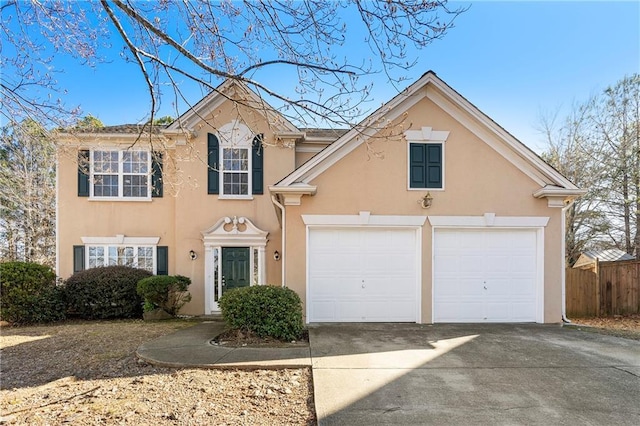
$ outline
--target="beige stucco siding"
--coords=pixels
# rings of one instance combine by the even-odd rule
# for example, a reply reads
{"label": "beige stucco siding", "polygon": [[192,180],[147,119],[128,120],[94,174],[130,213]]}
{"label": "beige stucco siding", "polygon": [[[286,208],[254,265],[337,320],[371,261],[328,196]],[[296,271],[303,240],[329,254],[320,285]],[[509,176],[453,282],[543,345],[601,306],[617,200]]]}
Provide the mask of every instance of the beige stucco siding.
{"label": "beige stucco siding", "polygon": [[[487,213],[494,213],[498,216],[542,216],[551,218],[544,232],[545,246],[545,322],[560,322],[561,308],[560,286],[557,282],[561,275],[560,210],[547,207],[547,201],[534,198],[531,194],[541,187],[520,170],[429,100],[425,98],[408,111],[404,123],[414,129],[431,126],[434,131],[450,131],[444,146],[444,190],[430,190],[434,204],[429,210],[421,208],[418,201],[428,190],[407,190],[408,144],[403,140],[373,140],[369,149],[363,144],[344,157],[310,183],[317,186],[317,195],[303,197],[301,206],[287,207],[287,250],[288,256],[287,285],[306,297],[306,230],[301,214],[356,215],[361,211],[368,211],[373,215],[464,216],[481,216]],[[432,229],[427,219],[422,231],[422,322],[432,322]],[[370,150],[381,153],[381,159],[369,155]]]}
{"label": "beige stucco siding", "polygon": [[[291,172],[295,166],[295,148],[276,144],[272,130],[260,115],[236,109],[228,102],[195,129],[197,136],[183,145],[177,145],[171,140],[154,145],[154,149],[163,146],[167,147],[164,159],[164,197],[140,202],[116,201],[93,201],[77,195],[77,155],[78,143],[64,146],[60,150],[58,171],[59,187],[59,275],[65,279],[73,273],[73,245],[82,245],[81,237],[112,237],[120,234],[130,237],[160,237],[159,246],[169,246],[169,273],[187,276],[193,280],[190,289],[192,300],[181,312],[188,314],[204,314],[205,256],[202,233],[224,217],[246,217],[259,228],[269,233],[266,251],[266,283],[281,284],[281,264],[273,259],[274,250],[281,251],[281,229],[268,188]],[[222,126],[234,119],[241,119],[255,133],[263,133],[265,137],[264,158],[264,195],[253,195],[252,199],[234,200],[221,200],[218,195],[207,195],[207,134]],[[102,141],[82,141],[80,148],[101,147]],[[194,250],[198,255],[197,260],[190,260],[189,251]],[[110,141],[109,146],[117,145],[119,141]],[[122,142],[121,146],[126,147],[129,143]]]}

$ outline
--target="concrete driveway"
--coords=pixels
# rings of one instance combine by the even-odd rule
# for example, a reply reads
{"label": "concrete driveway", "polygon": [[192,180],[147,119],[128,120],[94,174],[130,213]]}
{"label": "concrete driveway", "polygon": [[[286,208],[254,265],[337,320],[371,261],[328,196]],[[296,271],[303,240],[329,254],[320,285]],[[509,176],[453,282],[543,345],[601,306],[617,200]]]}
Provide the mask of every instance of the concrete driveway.
{"label": "concrete driveway", "polygon": [[320,425],[367,425],[378,424],[407,425],[411,424],[458,425],[640,425],[640,342],[550,325],[428,325],[406,324],[314,324],[309,327],[316,409]]}

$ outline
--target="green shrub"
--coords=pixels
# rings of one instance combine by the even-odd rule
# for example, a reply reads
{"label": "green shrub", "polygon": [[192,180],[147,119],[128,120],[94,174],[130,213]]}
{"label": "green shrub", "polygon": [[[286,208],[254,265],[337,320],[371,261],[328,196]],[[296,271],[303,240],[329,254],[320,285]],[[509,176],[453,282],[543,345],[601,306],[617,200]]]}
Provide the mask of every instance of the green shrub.
{"label": "green shrub", "polygon": [[300,338],[303,330],[302,311],[302,304],[298,295],[291,289],[273,286],[251,286],[236,289],[226,292],[218,301],[223,317],[229,326],[233,328],[247,330],[255,333],[261,337],[271,337],[281,340],[295,340]]}
{"label": "green shrub", "polygon": [[174,276],[153,276],[145,278],[139,281],[137,285],[137,294],[141,296],[144,300],[144,310],[149,311],[158,308],[160,308],[172,315],[176,315],[183,305],[191,300],[191,296],[187,290],[191,282],[190,278],[178,275]]}
{"label": "green shrub", "polygon": [[20,324],[51,322],[65,319],[65,311],[64,292],[62,288],[57,286],[55,273],[49,267],[33,263],[19,262],[9,262],[0,264],[0,318],[11,323]]}
{"label": "green shrub", "polygon": [[123,266],[108,266],[89,269],[76,273],[66,281],[66,293],[69,309],[69,313],[85,319],[132,318],[142,316],[142,299],[136,292],[137,283],[142,279],[151,276],[150,272],[140,269]]}

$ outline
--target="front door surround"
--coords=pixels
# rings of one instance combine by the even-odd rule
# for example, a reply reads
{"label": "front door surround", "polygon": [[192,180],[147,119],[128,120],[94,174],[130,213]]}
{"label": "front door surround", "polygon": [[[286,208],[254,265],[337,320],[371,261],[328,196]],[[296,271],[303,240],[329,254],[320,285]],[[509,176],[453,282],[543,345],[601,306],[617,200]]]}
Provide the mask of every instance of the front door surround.
{"label": "front door surround", "polygon": [[219,312],[218,301],[219,296],[223,294],[225,289],[250,285],[263,285],[266,281],[266,262],[265,255],[268,233],[258,228],[246,217],[222,217],[210,228],[202,232],[205,251],[205,313],[209,314]]}

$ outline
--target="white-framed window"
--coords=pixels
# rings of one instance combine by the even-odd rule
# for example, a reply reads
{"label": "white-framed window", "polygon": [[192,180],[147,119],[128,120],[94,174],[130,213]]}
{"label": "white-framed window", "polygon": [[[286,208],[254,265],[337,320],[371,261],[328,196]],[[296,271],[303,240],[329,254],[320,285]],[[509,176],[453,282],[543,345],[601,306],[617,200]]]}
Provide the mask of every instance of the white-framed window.
{"label": "white-framed window", "polygon": [[118,265],[127,266],[147,270],[152,273],[156,273],[155,260],[155,246],[109,245],[86,245],[87,255],[87,268]]}
{"label": "white-framed window", "polygon": [[89,268],[118,265],[127,266],[147,270],[155,274],[157,271],[157,245],[159,241],[159,237],[126,237],[123,235],[117,235],[114,237],[81,237],[85,248],[85,268]]}
{"label": "white-framed window", "polygon": [[219,129],[219,137],[220,149],[219,153],[220,175],[220,189],[219,198],[225,198],[248,199],[252,198],[252,154],[251,150],[254,136],[253,132],[244,124],[236,120],[234,120]]}
{"label": "white-framed window", "polygon": [[222,159],[221,163],[222,165],[221,171],[222,179],[222,195],[242,195],[246,196],[250,195],[249,187],[250,175],[250,170],[249,166],[250,160],[250,152],[249,148],[233,147],[223,147],[221,151]]}
{"label": "white-framed window", "polygon": [[151,196],[151,153],[147,150],[133,150],[97,149],[91,151],[90,172],[90,197],[97,199],[149,200]]}

